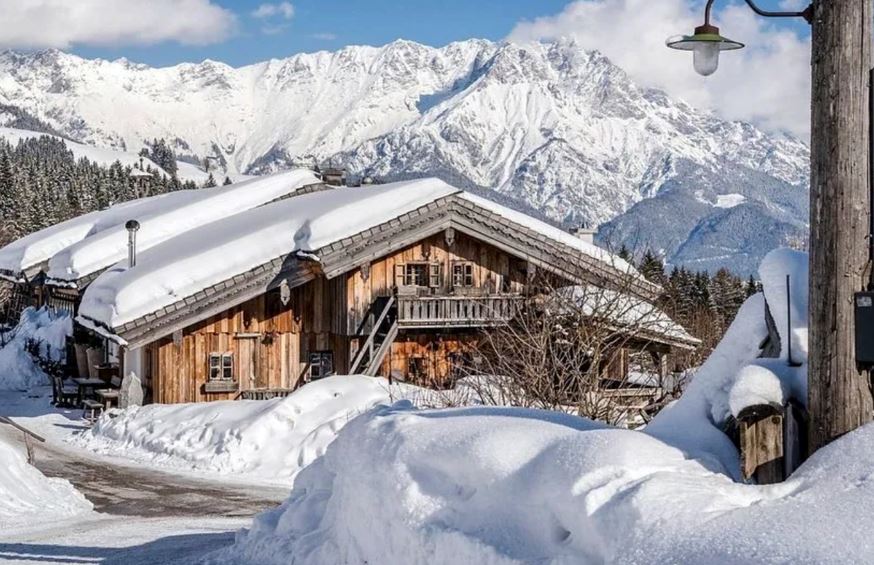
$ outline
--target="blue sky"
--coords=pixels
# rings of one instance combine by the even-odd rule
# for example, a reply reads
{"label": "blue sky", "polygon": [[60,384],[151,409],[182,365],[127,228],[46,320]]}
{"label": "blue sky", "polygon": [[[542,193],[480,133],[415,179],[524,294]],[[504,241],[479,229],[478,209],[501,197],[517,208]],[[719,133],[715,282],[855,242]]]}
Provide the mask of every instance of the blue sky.
{"label": "blue sky", "polygon": [[[443,45],[453,41],[476,37],[498,40],[506,37],[518,21],[558,12],[567,4],[567,0],[450,0],[436,1],[414,0],[294,0],[294,15],[287,21],[279,15],[268,22],[250,16],[264,2],[219,0],[214,2],[236,13],[238,17],[238,30],[225,41],[203,46],[186,46],[171,42],[149,46],[92,47],[75,45],[71,51],[87,57],[117,58],[122,56],[151,65],[168,65],[183,61],[197,61],[207,58],[223,61],[235,66],[294,53],[338,48],[350,44],[382,45],[398,38],[405,38],[432,45]],[[261,31],[267,25],[273,25],[272,34]]]}
{"label": "blue sky", "polygon": [[[252,15],[264,2],[260,0],[213,0],[213,4],[219,5],[236,15],[235,30],[206,45],[183,45],[174,40],[148,45],[130,45],[120,41],[117,45],[97,46],[73,44],[69,50],[86,57],[116,58],[122,57],[156,66],[171,65],[182,61],[219,60],[237,66],[271,58],[280,58],[295,53],[337,48],[351,44],[382,45],[400,37],[431,45],[440,46],[453,41],[476,37],[498,40],[505,38],[518,22],[556,14],[569,4],[568,0],[311,0],[292,0],[293,16],[286,18],[279,13],[267,18],[257,18]],[[759,0],[763,7],[777,9],[780,0]],[[805,32],[805,25],[789,25]],[[718,6],[730,4],[727,0],[718,2]]]}

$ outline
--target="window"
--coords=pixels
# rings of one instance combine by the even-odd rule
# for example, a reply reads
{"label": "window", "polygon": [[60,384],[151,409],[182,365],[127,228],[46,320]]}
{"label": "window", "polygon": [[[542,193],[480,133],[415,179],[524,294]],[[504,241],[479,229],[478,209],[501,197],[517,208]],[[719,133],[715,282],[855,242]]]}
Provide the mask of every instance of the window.
{"label": "window", "polygon": [[453,288],[471,287],[474,285],[473,272],[473,264],[468,262],[457,262],[452,264],[452,284]]}
{"label": "window", "polygon": [[427,264],[423,263],[409,263],[404,266],[404,285],[409,286],[427,286]]}
{"label": "window", "polygon": [[429,287],[436,288],[441,286],[441,265],[437,263],[414,262],[405,264],[400,266],[401,272],[400,280],[402,285],[407,286]]}
{"label": "window", "polygon": [[204,386],[205,393],[220,393],[233,392],[238,390],[238,384],[234,378],[234,374],[233,353],[227,352],[223,353],[211,352],[208,358],[208,370],[207,381]]}
{"label": "window", "polygon": [[317,351],[309,354],[310,376],[310,380],[316,380],[330,376],[334,374],[333,365],[333,351]]}
{"label": "window", "polygon": [[210,353],[209,358],[209,373],[208,375],[209,381],[220,382],[234,382],[233,365],[233,353]]}

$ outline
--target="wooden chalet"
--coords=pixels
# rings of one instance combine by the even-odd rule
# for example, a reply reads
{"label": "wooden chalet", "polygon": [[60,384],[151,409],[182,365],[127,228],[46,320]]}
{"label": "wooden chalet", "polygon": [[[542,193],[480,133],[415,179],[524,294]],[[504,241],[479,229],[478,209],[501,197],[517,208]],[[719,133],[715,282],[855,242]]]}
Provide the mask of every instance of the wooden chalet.
{"label": "wooden chalet", "polygon": [[[127,293],[148,292],[157,276],[172,269],[198,268],[200,258],[161,259],[161,248],[143,253],[143,262],[130,270],[130,282],[96,281],[89,287],[77,320],[124,348],[125,370],[139,374],[157,403],[190,402],[253,396],[259,391],[292,389],[302,383],[334,374],[382,375],[436,387],[447,385],[469,346],[485,328],[508,321],[534,273],[541,268],[567,282],[611,285],[629,277],[605,252],[558,229],[435,180],[429,180],[358,188],[339,188],[298,196],[224,222],[229,232],[210,226],[229,241],[248,232],[244,226],[278,220],[278,225],[305,226],[310,242],[317,240],[319,225],[329,224],[322,244],[302,247],[300,233],[277,233],[273,236],[286,240],[285,253],[204,279],[172,300],[146,301],[135,316],[106,316],[125,308],[116,298]],[[202,258],[221,257],[221,242],[195,230],[178,237],[194,244]],[[651,341],[660,351],[693,345],[694,340],[666,334]],[[659,288],[636,277],[629,291],[653,301]],[[345,214],[360,215],[338,230]],[[99,296],[111,296],[108,310]],[[290,222],[284,214],[298,215]]]}
{"label": "wooden chalet", "polygon": [[[508,322],[539,270],[568,285],[585,284],[620,287],[644,301],[654,302],[660,290],[616,257],[582,239],[526,215],[430,178],[417,181],[351,188],[322,185],[319,190],[303,190],[278,201],[187,231],[137,254],[135,266],[120,263],[91,280],[76,306],[78,324],[105,342],[110,357],[141,379],[152,402],[169,403],[264,397],[333,374],[380,375],[432,387],[451,385],[457,368],[469,360],[468,349],[488,328]],[[673,348],[693,348],[698,342],[677,326],[671,331],[654,331],[641,346],[663,356]],[[621,364],[612,371],[627,371],[627,364]]]}

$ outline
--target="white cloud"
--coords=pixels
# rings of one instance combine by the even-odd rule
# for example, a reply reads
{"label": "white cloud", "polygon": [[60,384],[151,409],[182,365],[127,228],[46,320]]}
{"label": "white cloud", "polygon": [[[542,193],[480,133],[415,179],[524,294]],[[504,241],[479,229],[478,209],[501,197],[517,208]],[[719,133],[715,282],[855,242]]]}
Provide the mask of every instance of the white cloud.
{"label": "white cloud", "polygon": [[275,16],[279,16],[287,20],[292,18],[295,12],[293,5],[289,2],[280,2],[282,3],[272,4],[268,3],[262,4],[250,14],[255,18],[262,19],[271,18]]}
{"label": "white cloud", "polygon": [[732,5],[714,14],[713,23],[719,26],[723,34],[748,45],[745,49],[721,54],[719,71],[709,77],[701,77],[694,73],[690,54],[667,49],[664,42],[668,36],[689,33],[704,20],[700,3],[691,4],[686,0],[578,0],[570,4],[559,14],[519,23],[509,36],[511,40],[546,40],[572,36],[584,47],[601,51],[641,84],[663,88],[674,97],[681,98],[698,107],[714,109],[726,118],[751,121],[769,130],[784,130],[809,139],[810,63],[810,41],[783,27],[777,27],[769,20],[758,17],[744,5]]}
{"label": "white cloud", "polygon": [[0,0],[0,48],[68,48],[74,45],[118,46],[123,45],[147,45],[171,41],[186,44],[207,44],[219,42],[227,38],[236,29],[236,17],[232,12],[206,0]]}

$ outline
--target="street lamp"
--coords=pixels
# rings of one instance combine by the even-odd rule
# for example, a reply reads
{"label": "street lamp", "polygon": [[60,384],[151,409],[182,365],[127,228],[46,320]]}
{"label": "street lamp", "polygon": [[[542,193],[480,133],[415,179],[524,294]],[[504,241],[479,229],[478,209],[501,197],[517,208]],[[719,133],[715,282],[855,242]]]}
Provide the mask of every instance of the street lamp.
{"label": "street lamp", "polygon": [[[695,28],[693,35],[686,35],[672,36],[666,40],[666,44],[669,48],[693,52],[693,63],[695,71],[704,77],[713,74],[718,67],[720,51],[729,51],[743,48],[745,44],[720,36],[719,28],[710,24],[711,11],[714,0],[708,0],[705,9],[705,19],[704,24]],[[812,16],[812,5],[800,12],[773,12],[760,9],[752,0],[744,0],[759,15],[767,17],[804,17],[809,23]]]}

